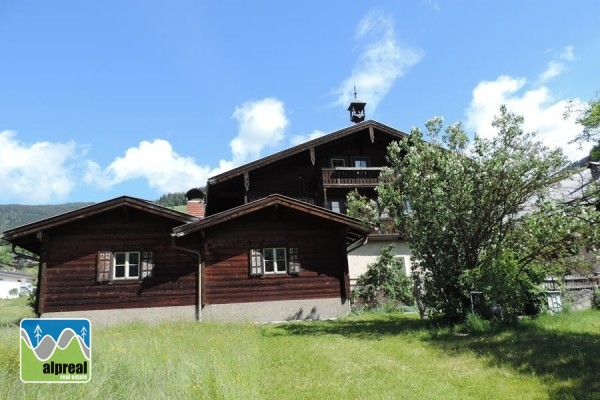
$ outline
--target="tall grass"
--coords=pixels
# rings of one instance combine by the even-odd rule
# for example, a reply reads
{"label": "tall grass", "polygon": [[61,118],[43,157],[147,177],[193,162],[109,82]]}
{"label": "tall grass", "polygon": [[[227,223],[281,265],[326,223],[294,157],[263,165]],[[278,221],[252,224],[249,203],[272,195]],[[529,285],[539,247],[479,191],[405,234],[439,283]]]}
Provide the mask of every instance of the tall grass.
{"label": "tall grass", "polygon": [[599,387],[593,382],[600,368],[600,312],[589,311],[548,317],[523,322],[515,328],[468,335],[455,333],[452,329],[435,327],[408,314],[364,314],[334,321],[258,325],[254,324],[180,323],[149,325],[139,323],[93,329],[92,381],[84,384],[25,384],[19,381],[19,356],[18,327],[0,328],[0,399],[52,399],[56,398],[115,399],[411,399],[600,399]]}

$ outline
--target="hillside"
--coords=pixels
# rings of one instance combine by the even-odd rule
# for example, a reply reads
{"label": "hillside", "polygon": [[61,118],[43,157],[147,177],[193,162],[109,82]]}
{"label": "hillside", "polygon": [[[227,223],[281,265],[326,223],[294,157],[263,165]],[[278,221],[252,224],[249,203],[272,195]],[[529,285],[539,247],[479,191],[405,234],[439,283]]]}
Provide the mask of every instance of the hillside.
{"label": "hillside", "polygon": [[77,209],[94,204],[95,203],[78,202],[80,203],[68,203],[56,205],[19,205],[15,204],[7,205],[0,205],[0,232],[33,222],[61,214]]}

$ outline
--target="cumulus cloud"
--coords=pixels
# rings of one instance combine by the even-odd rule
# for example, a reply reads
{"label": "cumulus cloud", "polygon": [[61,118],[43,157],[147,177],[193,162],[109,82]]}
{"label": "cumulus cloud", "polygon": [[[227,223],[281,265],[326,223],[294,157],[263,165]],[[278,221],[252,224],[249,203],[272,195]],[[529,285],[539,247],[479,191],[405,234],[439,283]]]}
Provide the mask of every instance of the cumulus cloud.
{"label": "cumulus cloud", "polygon": [[298,145],[305,142],[312,140],[325,135],[327,133],[319,130],[314,130],[314,131],[308,134],[302,135],[295,135],[291,137],[290,141],[292,146]]}
{"label": "cumulus cloud", "polygon": [[124,155],[115,159],[109,166],[103,169],[96,162],[88,161],[84,182],[106,189],[129,180],[145,179],[150,187],[161,193],[186,191],[193,187],[204,185],[209,177],[225,172],[235,167],[259,157],[265,148],[275,146],[284,139],[284,132],[288,122],[282,102],[272,97],[256,101],[249,101],[236,108],[232,116],[238,123],[238,131],[236,137],[230,142],[231,160],[220,160],[219,165],[213,168],[206,166],[199,166],[193,158],[183,156],[177,153],[168,141],[161,139],[140,142],[138,146],[127,149]]}
{"label": "cumulus cloud", "polygon": [[379,103],[389,91],[397,79],[403,76],[407,71],[421,60],[423,56],[423,50],[404,47],[399,44],[395,34],[394,24],[391,18],[379,12],[371,12],[360,21],[356,30],[356,40],[360,43],[364,43],[361,53],[351,75],[342,82],[333,92],[337,98],[332,106],[347,106],[352,100],[355,85],[360,94],[358,97],[363,101],[367,101],[370,112],[374,113]]}
{"label": "cumulus cloud", "polygon": [[88,160],[88,170],[84,177],[84,182],[97,185],[102,188],[106,189],[129,180],[138,179],[145,179],[150,187],[162,193],[182,192],[205,183],[209,173],[209,168],[198,166],[194,159],[179,155],[168,141],[160,139],[152,141],[141,141],[138,146],[127,149],[124,156],[116,158],[109,166],[103,169],[96,163]]}
{"label": "cumulus cloud", "polygon": [[[497,133],[491,125],[494,116],[499,114],[499,106],[505,103],[509,111],[524,116],[523,130],[530,132],[537,132],[540,140],[549,147],[554,148],[559,147],[573,161],[581,158],[587,155],[592,145],[586,145],[581,148],[577,145],[568,143],[582,128],[571,118],[565,119],[563,115],[569,103],[568,99],[555,99],[549,87],[529,87],[527,79],[508,76],[500,76],[496,80],[480,82],[473,91],[471,102],[467,110],[467,118],[465,125],[468,129],[484,137],[491,137]],[[572,99],[572,106],[584,105],[582,101],[578,99]]]}
{"label": "cumulus cloud", "polygon": [[233,114],[233,118],[238,122],[238,134],[230,143],[232,154],[232,164],[237,165],[259,157],[265,148],[275,146],[283,140],[285,130],[289,123],[285,113],[284,104],[276,98],[266,98],[258,101],[249,101],[236,108]]}
{"label": "cumulus cloud", "polygon": [[28,204],[36,204],[65,199],[75,187],[74,171],[77,167],[81,156],[86,151],[77,147],[74,142],[62,143],[53,143],[45,141],[28,144],[17,141],[17,132],[5,130],[0,133],[0,188],[1,186],[0,199],[4,202],[16,202]]}

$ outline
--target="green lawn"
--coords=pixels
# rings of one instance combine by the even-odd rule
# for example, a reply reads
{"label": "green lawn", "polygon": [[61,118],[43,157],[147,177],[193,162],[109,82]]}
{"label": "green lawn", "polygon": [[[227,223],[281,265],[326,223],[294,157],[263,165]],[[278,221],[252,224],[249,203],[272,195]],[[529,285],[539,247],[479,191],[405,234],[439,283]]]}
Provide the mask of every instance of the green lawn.
{"label": "green lawn", "polygon": [[[523,321],[515,328],[475,335],[464,335],[455,330],[427,326],[413,314],[365,314],[335,321],[256,325],[250,324],[182,323],[157,325],[133,324],[93,330],[92,346],[93,350],[91,383],[82,384],[23,384],[19,379],[19,353],[18,326],[0,327],[0,398],[13,399],[183,399],[512,399],[600,399],[600,314],[597,310],[543,317],[532,321]],[[0,302],[0,315],[4,315],[6,303]]]}

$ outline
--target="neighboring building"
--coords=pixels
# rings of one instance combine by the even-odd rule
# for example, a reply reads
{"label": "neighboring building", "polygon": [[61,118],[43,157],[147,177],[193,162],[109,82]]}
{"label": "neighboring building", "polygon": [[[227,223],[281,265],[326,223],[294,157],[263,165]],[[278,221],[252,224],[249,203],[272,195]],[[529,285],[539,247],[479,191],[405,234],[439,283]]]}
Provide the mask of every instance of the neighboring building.
{"label": "neighboring building", "polygon": [[197,304],[198,258],[193,254],[173,248],[171,232],[174,227],[196,221],[195,217],[168,209],[143,200],[124,196],[6,231],[3,235],[4,239],[39,256],[38,295],[38,313],[44,317],[95,316],[104,321],[138,318],[158,319],[173,316],[184,316],[194,318]]}
{"label": "neighboring building", "polygon": [[18,272],[0,271],[0,299],[16,298],[22,295],[28,294],[29,289],[30,290],[33,279],[30,275]]}
{"label": "neighboring building", "polygon": [[[562,301],[560,289],[564,292],[564,296],[573,309],[582,309],[591,308],[594,292],[600,288],[600,265],[595,254],[581,247],[580,253],[588,261],[592,263],[593,267],[590,275],[582,275],[574,271],[563,277],[548,277],[543,283],[548,292],[548,303],[551,310],[562,308]],[[594,191],[593,185],[598,185],[600,178],[600,163],[590,161],[588,156],[569,165],[565,170],[569,173],[568,176],[550,187],[550,197],[556,201],[572,204],[574,203],[592,207],[600,208],[600,204],[594,196],[590,197],[590,192]]]}
{"label": "neighboring building", "polygon": [[390,245],[393,245],[393,252],[396,258],[400,259],[403,264],[405,274],[410,277],[412,273],[411,251],[407,241],[402,239],[397,233],[386,234],[370,233],[367,238],[366,242],[360,242],[356,244],[348,249],[348,263],[350,267],[350,280],[351,286],[354,286],[360,275],[366,273],[369,265],[376,263],[381,253],[382,248],[386,248]]}
{"label": "neighboring building", "polygon": [[[355,190],[367,198],[375,200],[379,174],[386,165],[387,148],[391,142],[405,139],[407,134],[373,120],[359,121],[354,125],[260,159],[208,179],[206,215],[210,216],[223,211],[246,204],[274,193],[278,193],[311,204],[323,207],[340,214],[346,214],[346,197],[349,192]],[[380,253],[381,248],[393,243],[395,253],[404,259],[407,272],[410,274],[410,250],[406,241],[401,239],[398,234],[383,234],[373,232],[364,246],[356,245],[348,249],[350,276],[353,285],[359,275],[365,272],[368,264],[375,262]],[[357,100],[357,104],[353,103],[348,109],[358,109],[364,119],[364,103]]]}
{"label": "neighboring building", "polygon": [[210,216],[196,222],[174,228],[174,234],[178,243],[201,243],[202,264],[201,269],[201,319],[206,320],[237,320],[272,321],[334,318],[347,315],[350,310],[350,280],[347,257],[347,246],[358,239],[362,241],[366,233],[358,221],[320,207],[275,194]]}

